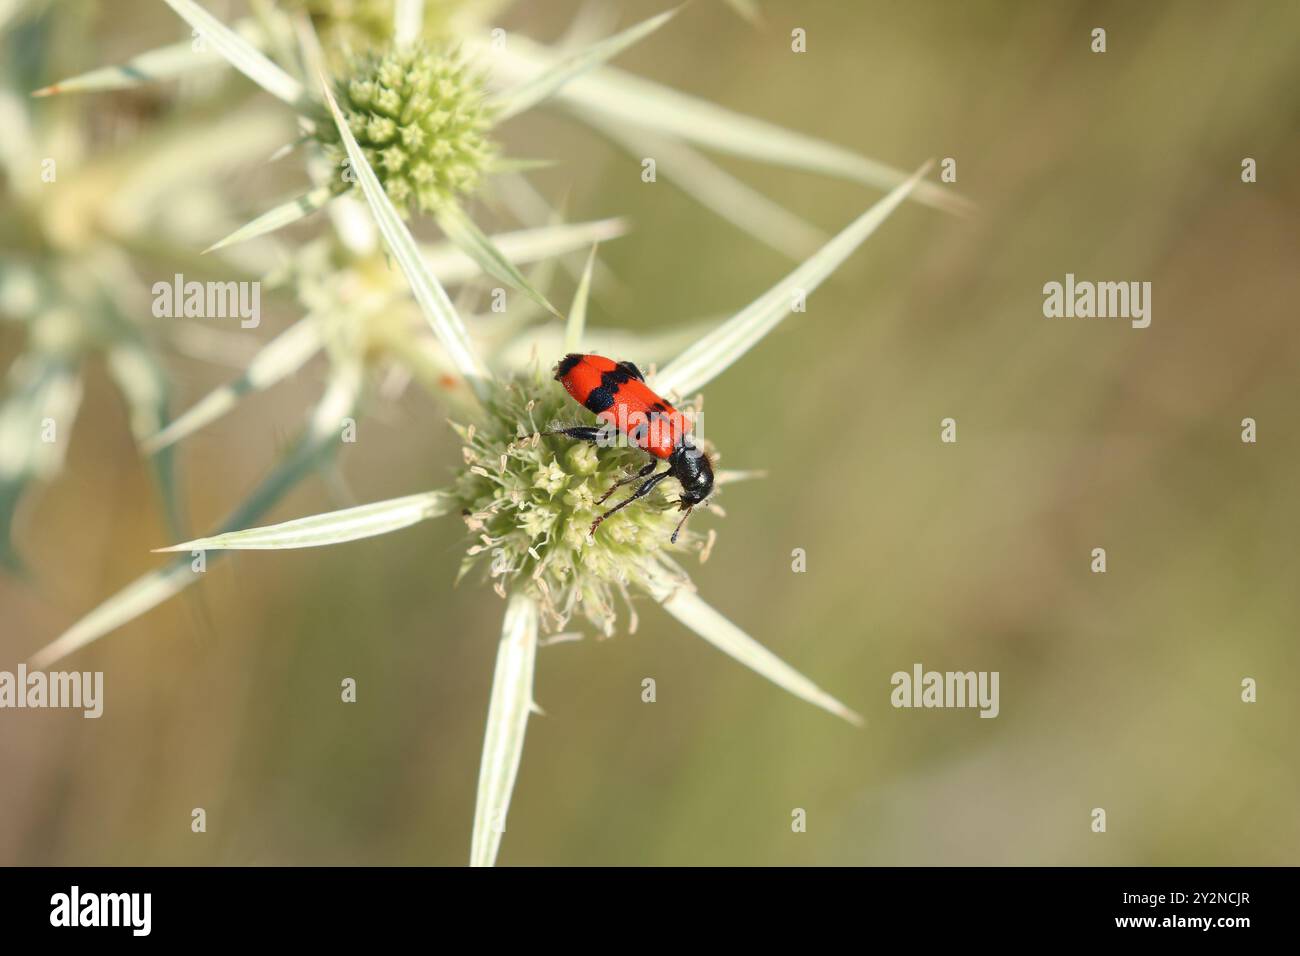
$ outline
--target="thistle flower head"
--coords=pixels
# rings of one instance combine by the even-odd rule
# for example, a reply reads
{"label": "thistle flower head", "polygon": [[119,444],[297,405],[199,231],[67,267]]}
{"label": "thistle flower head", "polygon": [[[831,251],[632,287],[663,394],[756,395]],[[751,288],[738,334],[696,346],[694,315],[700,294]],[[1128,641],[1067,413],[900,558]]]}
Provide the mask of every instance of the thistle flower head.
{"label": "thistle flower head", "polygon": [[522,589],[539,603],[544,628],[558,631],[579,611],[607,636],[615,630],[618,600],[628,603],[631,588],[644,588],[652,574],[663,577],[665,563],[672,569],[671,554],[704,548],[704,537],[684,528],[675,545],[669,540],[681,517],[676,482],[662,481],[651,494],[607,519],[593,536],[588,533],[594,519],[637,487],[631,482],[603,504],[596,503],[614,483],[637,472],[648,462],[645,453],[633,447],[601,447],[560,435],[543,435],[549,428],[590,423],[557,384],[535,370],[493,387],[482,422],[470,426],[452,425],[463,440],[465,465],[452,490],[472,539],[460,573],[485,564],[500,596]]}
{"label": "thistle flower head", "polygon": [[[405,217],[414,209],[430,213],[476,188],[496,150],[485,134],[490,124],[482,82],[455,53],[439,53],[421,44],[380,54],[365,54],[353,58],[339,87],[339,99],[350,128],[396,209]],[[347,154],[332,123],[321,123],[318,135],[336,169],[344,164]]]}
{"label": "thistle flower head", "polygon": [[[389,40],[392,35],[397,0],[293,0],[291,6],[303,10],[310,16],[326,50],[339,49],[365,49]],[[427,36],[445,34],[450,16],[462,4],[445,0],[426,4],[423,11],[422,35]]]}

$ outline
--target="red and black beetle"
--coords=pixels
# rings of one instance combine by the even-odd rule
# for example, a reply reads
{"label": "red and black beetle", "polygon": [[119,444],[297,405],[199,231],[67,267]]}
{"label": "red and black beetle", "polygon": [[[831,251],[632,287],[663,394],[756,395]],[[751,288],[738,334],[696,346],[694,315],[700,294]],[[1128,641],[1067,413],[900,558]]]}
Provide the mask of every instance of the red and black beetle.
{"label": "red and black beetle", "polygon": [[[555,365],[554,376],[573,398],[653,458],[641,471],[616,483],[597,501],[597,505],[609,498],[618,487],[640,479],[645,479],[633,494],[596,518],[589,531],[592,535],[603,520],[647,494],[668,477],[676,478],[681,486],[680,508],[686,512],[670,538],[674,542],[692,509],[703,502],[713,491],[714,477],[711,462],[703,451],[695,446],[690,434],[691,422],[645,384],[643,375],[632,362],[617,362],[599,355],[570,353]],[[582,426],[559,429],[549,434],[564,434],[580,440],[602,443],[606,428]],[[669,465],[666,471],[652,474],[661,460]]]}

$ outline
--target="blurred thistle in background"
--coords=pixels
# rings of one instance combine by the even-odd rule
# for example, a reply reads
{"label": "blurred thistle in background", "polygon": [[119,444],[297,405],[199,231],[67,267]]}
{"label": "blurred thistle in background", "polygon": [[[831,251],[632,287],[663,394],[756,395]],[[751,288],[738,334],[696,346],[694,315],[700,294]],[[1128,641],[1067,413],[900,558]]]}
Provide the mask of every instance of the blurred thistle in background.
{"label": "blurred thistle in background", "polygon": [[[728,533],[693,576],[714,605],[804,673],[832,674],[869,728],[839,729],[679,638],[664,614],[646,615],[636,638],[546,648],[535,695],[550,716],[532,722],[505,862],[1284,862],[1297,834],[1293,695],[1243,708],[1233,692],[1244,675],[1277,688],[1295,671],[1293,590],[1275,583],[1292,545],[1275,530],[1293,515],[1295,334],[1277,303],[1295,302],[1295,131],[1296,18],[1193,3],[1106,8],[1001,4],[765,4],[753,23],[718,2],[667,15],[651,4],[170,3],[197,31],[141,2],[0,5],[5,52],[2,337],[8,383],[0,420],[5,540],[19,540],[30,569],[3,582],[8,658],[81,652],[73,666],[107,671],[106,717],[89,728],[53,713],[3,714],[0,859],[15,862],[462,862],[472,804],[500,605],[473,588],[447,590],[461,560],[440,535],[407,534],[285,556],[241,556],[195,575],[189,555],[152,572],[145,552],[188,537],[186,511],[223,533],[446,486],[463,453],[441,422],[474,406],[446,334],[455,315],[488,377],[509,378],[561,355],[569,334],[552,302],[602,318],[583,331],[590,349],[648,364],[701,348],[725,316],[800,263],[818,263],[829,232],[900,184],[918,156],[956,157],[958,182],[917,184],[918,215],[900,218],[797,314],[710,393],[710,436],[736,464],[770,472],[728,494]],[[1042,283],[1086,272],[1152,280],[1160,306],[1152,328],[1136,332],[1044,321]],[[262,282],[272,299],[271,338],[227,324],[154,319],[147,290],[177,274]],[[1003,672],[998,720],[889,709],[889,674],[912,663]],[[346,148],[318,93],[326,71],[365,159],[416,236],[418,256],[399,262],[340,168]],[[402,133],[365,112],[385,89],[466,112],[463,149],[437,155],[423,122]],[[454,292],[434,321],[407,290],[424,270]],[[455,54],[410,88],[384,63]],[[1244,456],[1233,426],[1249,413],[1268,437]],[[110,395],[116,382],[126,405],[85,400],[75,442],[67,442],[78,395]],[[340,420],[355,419],[363,454],[338,453]],[[1112,555],[1107,576],[1088,575],[1086,554],[1100,542]],[[1259,159],[1261,180],[1247,187],[1235,176],[1242,155]],[[1112,832],[1090,841],[1088,811],[1109,810]],[[1111,35],[1104,57],[1087,52],[1098,17]],[[495,855],[487,821],[476,832],[476,861]],[[960,443],[938,444],[942,417],[961,421]],[[358,703],[338,702],[341,678],[357,679]],[[194,806],[208,809],[209,833],[189,832]],[[790,572],[792,548],[810,555],[807,574]],[[790,832],[792,809],[808,811],[808,832]],[[66,460],[68,475],[25,501]],[[837,247],[837,265],[870,230]],[[58,441],[33,441],[52,418]],[[85,646],[128,622],[121,639]]]}

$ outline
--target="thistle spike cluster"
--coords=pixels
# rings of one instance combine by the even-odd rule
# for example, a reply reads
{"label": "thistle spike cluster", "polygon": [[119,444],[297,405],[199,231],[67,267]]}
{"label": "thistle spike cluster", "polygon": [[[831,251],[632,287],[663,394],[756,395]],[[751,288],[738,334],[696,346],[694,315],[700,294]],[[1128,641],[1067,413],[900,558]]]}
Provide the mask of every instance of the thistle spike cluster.
{"label": "thistle spike cluster", "polygon": [[703,550],[705,538],[685,528],[674,545],[669,540],[681,516],[674,482],[663,482],[651,494],[607,519],[593,537],[588,532],[594,518],[636,487],[631,483],[600,506],[596,502],[614,483],[640,470],[648,459],[638,448],[600,447],[561,435],[543,435],[550,428],[579,424],[576,409],[559,387],[535,371],[493,386],[482,421],[469,427],[452,423],[462,440],[465,466],[451,489],[472,538],[460,574],[482,565],[501,597],[522,590],[538,602],[545,631],[561,630],[579,612],[606,636],[615,633],[620,603],[629,609],[629,633],[636,625],[630,602],[631,589],[645,590],[665,573],[681,575],[683,585],[690,586],[684,574],[675,570],[672,554]]}
{"label": "thistle spike cluster", "polygon": [[[431,214],[477,187],[497,150],[486,134],[491,122],[481,78],[472,73],[456,53],[439,53],[422,44],[405,49],[392,49],[382,54],[365,54],[353,58],[338,92],[341,107],[353,134],[397,211],[405,218],[415,209]],[[335,168],[343,168],[347,155],[333,123],[321,123],[317,134]]]}

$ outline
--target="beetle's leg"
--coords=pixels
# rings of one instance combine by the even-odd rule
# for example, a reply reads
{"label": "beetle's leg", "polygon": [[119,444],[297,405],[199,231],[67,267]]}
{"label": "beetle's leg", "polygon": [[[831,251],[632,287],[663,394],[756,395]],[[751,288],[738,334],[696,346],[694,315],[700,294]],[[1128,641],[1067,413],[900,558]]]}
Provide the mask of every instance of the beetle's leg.
{"label": "beetle's leg", "polygon": [[557,429],[540,433],[544,435],[565,435],[575,439],[594,443],[599,441],[604,431],[601,427],[585,426],[576,426],[572,427]]}
{"label": "beetle's leg", "polygon": [[601,427],[583,426],[554,429],[537,433],[533,436],[527,436],[517,439],[511,443],[511,448],[533,440],[538,436],[547,436],[564,435],[579,440],[599,444],[601,440],[602,432]]}
{"label": "beetle's leg", "polygon": [[588,534],[594,536],[596,529],[604,520],[638,499],[643,497],[662,481],[672,475],[674,471],[670,468],[662,472],[654,475],[647,479],[633,494],[599,516],[593,521]]}
{"label": "beetle's leg", "polygon": [[674,529],[670,539],[670,544],[675,544],[679,534],[693,510],[694,506],[686,506],[685,514]]}
{"label": "beetle's leg", "polygon": [[646,466],[636,473],[621,479],[613,484],[600,498],[596,500],[595,504],[600,505],[606,500],[620,487],[641,478],[644,478],[653,472],[658,463],[658,459],[653,459]]}

